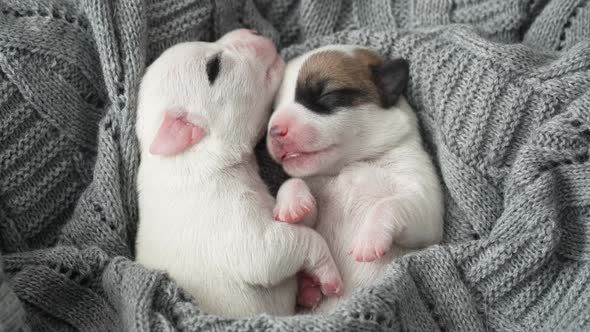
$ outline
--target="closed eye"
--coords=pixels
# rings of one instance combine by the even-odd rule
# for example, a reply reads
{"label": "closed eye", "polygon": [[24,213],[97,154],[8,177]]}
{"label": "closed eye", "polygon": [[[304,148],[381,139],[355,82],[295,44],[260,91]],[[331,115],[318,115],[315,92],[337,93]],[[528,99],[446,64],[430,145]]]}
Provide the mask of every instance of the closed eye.
{"label": "closed eye", "polygon": [[214,85],[213,84],[218,76],[219,75],[221,62],[220,59],[221,55],[220,52],[209,59],[206,65],[206,71],[208,80],[210,85]]}
{"label": "closed eye", "polygon": [[344,89],[333,90],[322,93],[318,100],[321,105],[327,108],[344,107],[349,107],[355,104],[358,97],[362,96],[363,93],[359,90],[355,89],[344,88]]}

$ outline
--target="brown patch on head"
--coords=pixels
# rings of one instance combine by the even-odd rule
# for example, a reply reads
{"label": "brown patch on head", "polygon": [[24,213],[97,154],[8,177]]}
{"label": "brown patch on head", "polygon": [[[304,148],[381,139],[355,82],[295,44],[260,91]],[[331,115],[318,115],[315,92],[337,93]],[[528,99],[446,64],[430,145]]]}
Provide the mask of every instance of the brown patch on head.
{"label": "brown patch on head", "polygon": [[380,105],[381,101],[378,87],[374,81],[371,66],[383,63],[382,58],[374,52],[367,49],[360,48],[353,51],[351,55],[339,50],[331,50],[321,51],[310,56],[303,64],[300,70],[298,78],[298,85],[309,85],[324,84],[322,93],[343,89],[360,92],[353,101],[352,105],[358,105],[364,103],[374,103]]}
{"label": "brown patch on head", "polygon": [[409,63],[405,59],[399,58],[391,60],[385,60],[373,51],[362,48],[357,48],[349,52],[334,49],[330,50],[323,50],[310,55],[304,62],[299,70],[296,84],[295,101],[301,104],[313,112],[320,114],[331,114],[339,110],[350,109],[362,104],[372,104],[377,105],[384,109],[394,106],[403,92],[409,80]]}
{"label": "brown patch on head", "polygon": [[383,58],[373,51],[366,49],[359,48],[359,49],[354,50],[353,55],[354,53],[354,57],[367,66],[371,66],[378,65],[383,63]]}

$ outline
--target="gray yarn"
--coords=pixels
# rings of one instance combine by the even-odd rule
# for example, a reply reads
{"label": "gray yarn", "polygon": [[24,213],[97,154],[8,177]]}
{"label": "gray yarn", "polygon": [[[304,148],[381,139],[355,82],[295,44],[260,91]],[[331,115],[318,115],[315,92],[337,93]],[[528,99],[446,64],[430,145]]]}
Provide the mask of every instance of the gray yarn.
{"label": "gray yarn", "polygon": [[[4,259],[4,277],[0,270],[0,330],[71,331],[269,330],[278,331],[436,331],[586,331],[590,330],[590,89],[590,0],[394,0],[390,1],[254,0],[239,1],[207,0],[79,0],[0,0],[0,249]],[[187,40],[212,40],[239,26],[252,27],[274,38],[288,58],[327,43],[353,43],[373,47],[388,56],[404,56],[412,65],[407,97],[418,113],[425,140],[438,165],[446,190],[445,243],[402,258],[388,266],[384,282],[358,292],[332,315],[279,318],[263,315],[250,319],[228,320],[206,314],[162,272],[148,270],[132,261],[137,215],[135,179],[139,158],[134,128],[137,85],[145,66],[170,45]],[[274,190],[284,177],[259,147],[263,175]]]}

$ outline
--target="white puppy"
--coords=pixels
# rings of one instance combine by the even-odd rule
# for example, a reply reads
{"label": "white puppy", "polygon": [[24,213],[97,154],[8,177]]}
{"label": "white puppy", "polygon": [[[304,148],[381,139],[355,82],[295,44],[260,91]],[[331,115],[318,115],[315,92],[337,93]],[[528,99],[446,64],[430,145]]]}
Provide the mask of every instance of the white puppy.
{"label": "white puppy", "polygon": [[302,269],[318,279],[325,295],[335,295],[341,290],[341,279],[324,239],[313,229],[274,222],[272,212],[275,202],[258,174],[258,168],[253,150],[256,143],[263,135],[270,112],[271,103],[283,73],[284,65],[272,42],[254,31],[241,29],[228,33],[215,43],[195,42],[179,44],[164,52],[148,69],[141,83],[137,116],[137,130],[142,156],[138,177],[140,219],[137,240],[137,261],[148,267],[167,271],[176,282],[192,294],[201,308],[210,313],[231,317],[241,317],[262,313],[285,315],[294,314],[296,290],[295,274]]}
{"label": "white puppy", "polygon": [[[276,107],[268,128],[267,144],[274,159],[282,164],[285,171],[295,178],[284,183],[278,192],[275,218],[282,221],[313,224],[317,216],[316,230],[326,239],[340,271],[344,284],[344,296],[327,299],[320,304],[318,312],[330,312],[350,295],[354,288],[370,285],[379,277],[383,267],[396,257],[412,249],[438,243],[442,236],[444,209],[440,184],[431,160],[423,148],[415,114],[401,94],[407,83],[409,72],[408,63],[403,59],[385,60],[370,50],[354,46],[332,45],[312,51],[289,62],[275,103]],[[317,305],[320,293],[302,277],[299,303],[308,307]]]}

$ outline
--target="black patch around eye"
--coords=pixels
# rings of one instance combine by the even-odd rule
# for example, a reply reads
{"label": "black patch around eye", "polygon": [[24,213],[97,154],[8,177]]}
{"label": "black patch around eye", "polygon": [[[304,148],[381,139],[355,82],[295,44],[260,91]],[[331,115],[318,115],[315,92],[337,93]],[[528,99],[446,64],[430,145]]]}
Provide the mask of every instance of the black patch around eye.
{"label": "black patch around eye", "polygon": [[210,85],[214,85],[213,84],[218,76],[220,69],[220,55],[216,55],[211,58],[208,61],[206,66],[206,70],[208,79]]}
{"label": "black patch around eye", "polygon": [[324,115],[333,114],[338,108],[347,107],[359,104],[359,102],[363,97],[363,93],[358,90],[345,88],[332,91],[326,91],[327,82],[324,80],[317,80],[309,79],[297,84],[295,95],[295,101],[301,104],[313,112]]}
{"label": "black patch around eye", "polygon": [[361,92],[357,90],[351,89],[341,89],[322,94],[318,99],[318,103],[322,105],[328,109],[334,109],[340,107],[350,107],[358,103],[359,97],[361,97]]}

